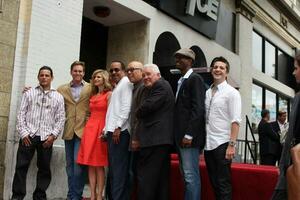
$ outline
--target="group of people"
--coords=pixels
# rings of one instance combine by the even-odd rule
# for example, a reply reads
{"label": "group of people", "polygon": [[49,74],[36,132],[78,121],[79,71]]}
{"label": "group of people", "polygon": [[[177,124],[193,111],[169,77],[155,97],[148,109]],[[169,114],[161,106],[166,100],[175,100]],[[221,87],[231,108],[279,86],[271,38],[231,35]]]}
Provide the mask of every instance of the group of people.
{"label": "group of people", "polygon": [[287,111],[283,110],[278,111],[277,117],[277,121],[270,122],[270,114],[269,110],[265,109],[260,113],[262,118],[258,126],[259,141],[260,163],[260,164],[265,165],[271,165],[275,166],[277,161],[278,165],[279,163],[282,151],[282,147],[284,143],[286,136],[288,130],[289,124],[287,121]]}
{"label": "group of people", "polygon": [[[130,198],[132,191],[139,200],[169,199],[170,149],[175,145],[178,155],[185,188],[184,199],[189,200],[199,200],[201,195],[201,186],[199,166],[199,155],[203,151],[211,184],[213,188],[216,199],[232,199],[231,175],[230,170],[232,160],[236,153],[235,147],[241,121],[241,98],[239,92],[227,83],[227,78],[230,68],[228,61],[223,57],[215,57],[210,66],[213,83],[207,91],[201,76],[193,71],[192,66],[195,59],[195,53],[190,49],[184,48],[174,52],[176,68],[180,70],[182,76],[178,81],[177,90],[174,95],[169,83],[161,77],[159,69],[155,64],[143,64],[137,61],[130,62],[127,67],[120,61],[112,61],[107,71],[98,69],[92,74],[91,83],[84,82],[85,64],[79,61],[72,63],[70,71],[73,80],[55,90],[51,85],[53,74],[51,67],[44,66],[39,69],[38,76],[39,85],[30,89],[23,94],[19,113],[17,119],[17,129],[21,137],[17,154],[17,159],[12,191],[12,199],[17,200],[23,199],[26,194],[26,174],[35,151],[37,151],[37,181],[33,199],[38,200],[46,199],[46,192],[51,180],[50,163],[53,143],[62,131],[65,143],[66,165],[68,180],[68,189],[67,200],[81,200],[85,181],[85,171],[87,167],[91,196],[92,200],[101,200],[105,182],[105,166],[108,170],[106,186],[108,198],[114,200]],[[298,112],[294,111],[290,118],[290,126],[286,141],[290,142],[294,137],[296,142],[300,142],[299,119]],[[295,69],[294,73],[298,82],[300,82],[300,56],[295,58]],[[294,101],[295,109],[300,109],[298,94]],[[268,156],[262,157],[267,162],[274,159]],[[284,159],[287,166],[290,159]],[[283,189],[281,181],[278,188]],[[283,151],[288,151],[286,145]]]}

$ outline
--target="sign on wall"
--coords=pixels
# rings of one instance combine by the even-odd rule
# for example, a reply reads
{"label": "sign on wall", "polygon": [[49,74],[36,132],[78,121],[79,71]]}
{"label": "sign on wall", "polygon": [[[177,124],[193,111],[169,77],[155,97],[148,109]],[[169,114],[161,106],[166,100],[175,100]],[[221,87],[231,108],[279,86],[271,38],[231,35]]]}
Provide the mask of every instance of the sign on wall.
{"label": "sign on wall", "polygon": [[156,0],[156,3],[151,5],[153,5],[162,11],[194,29],[199,32],[211,39],[215,39],[216,36],[218,17],[220,6],[220,0],[182,0],[178,1],[170,0],[162,0],[158,1]]}
{"label": "sign on wall", "polygon": [[216,0],[209,0],[205,3],[204,4],[200,1],[202,0],[188,0],[187,3],[186,10],[186,14],[188,14],[192,16],[194,16],[195,10],[197,10],[201,13],[205,14],[212,19],[216,21],[217,21],[218,16],[218,12],[219,2]]}

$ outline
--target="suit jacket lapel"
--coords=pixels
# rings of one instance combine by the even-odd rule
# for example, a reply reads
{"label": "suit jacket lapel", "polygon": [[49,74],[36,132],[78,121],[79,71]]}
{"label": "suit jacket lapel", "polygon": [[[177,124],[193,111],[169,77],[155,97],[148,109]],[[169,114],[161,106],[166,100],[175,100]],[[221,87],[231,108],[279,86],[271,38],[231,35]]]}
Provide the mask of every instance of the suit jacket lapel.
{"label": "suit jacket lapel", "polygon": [[87,83],[85,82],[83,82],[83,86],[80,93],[80,98],[79,96],[78,102],[80,102],[83,98],[84,97],[83,93],[85,93],[85,87]]}
{"label": "suit jacket lapel", "polygon": [[71,90],[71,85],[69,84],[67,88],[67,93],[69,97],[72,101],[74,103],[76,103],[73,97]]}
{"label": "suit jacket lapel", "polygon": [[177,103],[178,100],[180,95],[185,91],[183,89],[186,79],[183,79],[179,90],[178,93],[175,103]]}

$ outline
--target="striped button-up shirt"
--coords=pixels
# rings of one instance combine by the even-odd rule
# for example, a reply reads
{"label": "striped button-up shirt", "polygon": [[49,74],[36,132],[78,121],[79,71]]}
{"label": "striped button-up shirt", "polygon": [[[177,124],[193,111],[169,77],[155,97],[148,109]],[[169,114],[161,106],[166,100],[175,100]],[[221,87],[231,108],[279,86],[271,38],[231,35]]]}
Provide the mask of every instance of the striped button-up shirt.
{"label": "striped button-up shirt", "polygon": [[56,138],[62,131],[64,126],[65,118],[65,114],[64,101],[63,96],[56,91],[56,90],[51,88],[49,91],[45,91],[39,86],[38,86],[29,90],[23,94],[20,109],[17,118],[17,130],[22,138],[23,138],[29,135],[30,137],[39,136],[41,137],[41,142],[47,139],[49,135],[54,135]]}

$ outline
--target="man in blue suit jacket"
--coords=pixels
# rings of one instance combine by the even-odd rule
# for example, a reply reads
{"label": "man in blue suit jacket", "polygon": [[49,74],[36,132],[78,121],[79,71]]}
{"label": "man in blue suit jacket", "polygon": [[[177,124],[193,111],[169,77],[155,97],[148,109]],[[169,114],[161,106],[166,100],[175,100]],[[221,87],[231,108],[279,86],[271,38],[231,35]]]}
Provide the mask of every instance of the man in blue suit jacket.
{"label": "man in blue suit jacket", "polygon": [[175,52],[176,66],[181,72],[182,76],[179,80],[178,83],[176,95],[175,111],[174,128],[175,140],[180,162],[180,167],[184,178],[185,186],[185,200],[200,200],[200,190],[201,186],[200,182],[199,161],[199,157],[200,151],[204,149],[206,135],[205,126],[205,86],[202,77],[194,72],[191,67],[195,59],[195,53],[190,49],[184,48]]}

